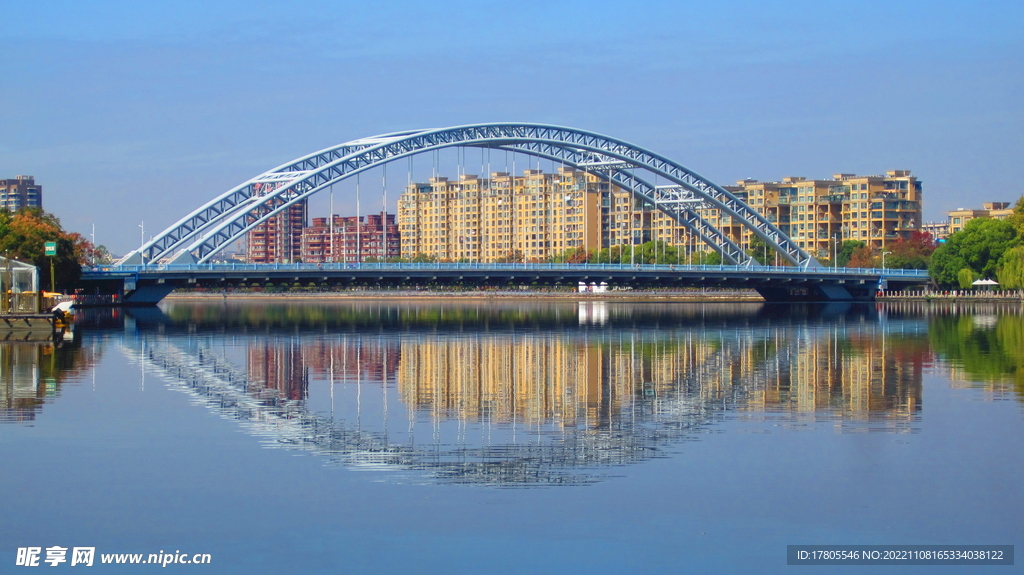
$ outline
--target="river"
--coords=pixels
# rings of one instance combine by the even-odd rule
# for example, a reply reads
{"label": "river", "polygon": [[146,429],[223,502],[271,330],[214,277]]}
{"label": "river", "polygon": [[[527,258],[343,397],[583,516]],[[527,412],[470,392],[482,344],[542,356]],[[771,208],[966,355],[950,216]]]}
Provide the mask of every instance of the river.
{"label": "river", "polygon": [[[268,302],[230,301],[166,302],[156,309],[82,310],[64,341],[0,343],[0,493],[0,572],[16,571],[19,548],[94,547],[98,572],[133,572],[129,565],[101,564],[100,554],[210,556],[210,566],[171,564],[166,569],[223,573],[786,573],[787,545],[1020,544],[1024,511],[1024,314],[1019,304],[911,302],[859,305],[822,305],[504,300]],[[931,566],[877,566],[871,573],[934,572]]]}

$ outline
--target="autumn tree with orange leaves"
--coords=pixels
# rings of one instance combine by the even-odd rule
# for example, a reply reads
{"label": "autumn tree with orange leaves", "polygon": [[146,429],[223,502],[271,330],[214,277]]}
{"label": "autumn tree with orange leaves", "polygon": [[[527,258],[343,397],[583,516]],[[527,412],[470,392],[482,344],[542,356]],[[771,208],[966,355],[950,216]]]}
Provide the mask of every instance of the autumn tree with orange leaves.
{"label": "autumn tree with orange leaves", "polygon": [[50,257],[45,255],[45,243],[51,241],[56,242],[57,255],[53,257],[57,289],[66,289],[72,287],[81,275],[81,266],[95,256],[93,246],[81,234],[65,232],[61,226],[58,218],[38,208],[29,208],[13,213],[0,209],[0,255],[35,265],[40,271],[40,286],[50,286]]}

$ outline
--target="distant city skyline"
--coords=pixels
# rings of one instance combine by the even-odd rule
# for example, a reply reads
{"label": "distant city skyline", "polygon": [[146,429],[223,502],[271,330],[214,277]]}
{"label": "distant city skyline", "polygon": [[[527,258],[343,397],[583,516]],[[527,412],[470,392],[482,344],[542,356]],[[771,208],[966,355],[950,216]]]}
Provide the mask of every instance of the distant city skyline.
{"label": "distant city skyline", "polygon": [[[46,206],[68,229],[87,235],[96,224],[96,241],[121,254],[138,246],[140,222],[153,235],[211,198],[283,162],[344,141],[390,131],[494,121],[538,122],[577,127],[629,141],[672,158],[723,186],[740,179],[825,178],[836,169],[863,175],[910,167],[925,184],[924,221],[938,220],[973,197],[980,201],[1015,201],[1023,192],[1014,169],[1023,143],[1021,40],[1015,28],[1024,18],[1024,7],[1012,2],[760,3],[741,1],[699,6],[655,2],[628,8],[609,2],[390,3],[379,5],[262,3],[256,11],[241,2],[207,3],[184,1],[167,7],[121,2],[43,2],[3,6],[0,115],[0,178],[30,173],[46,190]],[[388,189],[390,213],[406,182],[407,166],[395,166]],[[351,185],[335,188],[334,213],[355,214]],[[416,159],[412,179],[425,182],[434,167],[428,157]],[[311,200],[311,214],[327,213],[327,195]],[[365,174],[363,192],[375,185],[379,197],[381,174]],[[364,195],[363,213],[380,212],[379,203],[369,208]],[[454,166],[454,152],[438,161]]]}

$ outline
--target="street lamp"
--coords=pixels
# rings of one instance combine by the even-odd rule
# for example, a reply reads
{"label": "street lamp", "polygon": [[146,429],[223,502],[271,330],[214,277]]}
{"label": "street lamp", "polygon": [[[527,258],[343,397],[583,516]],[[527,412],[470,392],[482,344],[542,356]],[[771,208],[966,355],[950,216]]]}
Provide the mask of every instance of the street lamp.
{"label": "street lamp", "polygon": [[885,263],[885,257],[887,254],[891,254],[892,252],[887,251],[883,251],[882,254],[882,268],[883,272],[886,268]]}
{"label": "street lamp", "polygon": [[140,228],[140,241],[141,239],[140,248],[140,260],[142,265],[145,266],[145,259],[144,246],[145,242],[144,225],[144,221],[142,221],[139,226]]}
{"label": "street lamp", "polygon": [[840,234],[836,233],[834,237],[833,248],[833,259],[834,269],[838,269],[838,246],[840,238]]}

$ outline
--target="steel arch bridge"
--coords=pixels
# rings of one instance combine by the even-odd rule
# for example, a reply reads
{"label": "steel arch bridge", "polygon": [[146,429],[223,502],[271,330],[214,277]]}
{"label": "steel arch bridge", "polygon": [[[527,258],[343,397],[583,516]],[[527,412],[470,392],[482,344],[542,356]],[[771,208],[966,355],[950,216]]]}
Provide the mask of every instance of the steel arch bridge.
{"label": "steel arch bridge", "polygon": [[[492,123],[390,133],[351,141],[297,159],[256,176],[203,205],[168,228],[118,262],[121,266],[154,263],[207,263],[216,254],[291,205],[355,175],[403,158],[451,147],[486,148],[525,154],[558,161],[570,167],[596,174],[656,207],[721,255],[725,264],[750,265],[756,263],[729,237],[700,216],[699,209],[703,206],[714,208],[738,221],[774,250],[789,264],[805,268],[820,268],[820,264],[768,220],[731,193],[673,160],[635,145],[603,135],[567,127],[522,123]],[[651,175],[670,181],[665,187],[650,184]]]}

